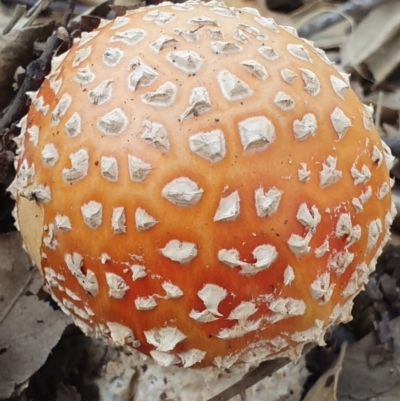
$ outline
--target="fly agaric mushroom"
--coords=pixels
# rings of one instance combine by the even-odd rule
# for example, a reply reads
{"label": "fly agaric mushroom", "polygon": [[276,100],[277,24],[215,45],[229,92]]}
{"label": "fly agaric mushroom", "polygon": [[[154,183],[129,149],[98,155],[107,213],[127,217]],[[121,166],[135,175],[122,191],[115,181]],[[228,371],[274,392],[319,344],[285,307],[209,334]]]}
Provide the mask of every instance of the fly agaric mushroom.
{"label": "fly agaric mushroom", "polygon": [[297,36],[295,29],[279,25],[250,8],[236,9],[217,2],[190,2],[179,4],[166,3],[131,11],[113,21],[103,21],[98,29],[82,35],[67,53],[54,59],[52,70],[37,93],[31,93],[32,105],[22,123],[16,179],[10,189],[16,198],[16,215],[25,245],[58,303],[88,335],[100,336],[152,356],[160,365],[229,367],[233,364],[284,356],[295,359],[308,342],[322,343],[326,328],[350,319],[352,301],[365,284],[388,237],[394,214],[391,199],[389,170],[393,161],[390,150],[383,144],[373,124],[371,108],[362,104],[351,90],[346,75],[337,71],[322,51]]}

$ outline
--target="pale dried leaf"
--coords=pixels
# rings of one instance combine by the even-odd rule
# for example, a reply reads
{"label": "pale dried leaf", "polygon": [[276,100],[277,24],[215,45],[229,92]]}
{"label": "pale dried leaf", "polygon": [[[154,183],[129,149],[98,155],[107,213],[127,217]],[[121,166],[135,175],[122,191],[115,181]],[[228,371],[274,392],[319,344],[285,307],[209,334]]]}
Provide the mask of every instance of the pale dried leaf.
{"label": "pale dried leaf", "polygon": [[307,394],[303,401],[337,401],[336,393],[338,381],[339,376],[342,369],[343,361],[345,356],[346,348],[346,344],[343,344],[341,350],[340,354],[337,360],[334,365],[323,374]]}
{"label": "pale dried leaf", "polygon": [[352,88],[363,103],[368,104],[373,103],[374,107],[378,105],[378,101],[382,101],[382,107],[391,110],[400,111],[400,89],[390,92],[382,92],[381,99],[379,99],[379,92],[372,92],[365,97],[363,93],[363,89],[359,83],[353,81]]}
{"label": "pale dried leaf", "polygon": [[399,49],[400,39],[400,29],[394,36],[372,55],[368,58],[365,62],[373,76],[375,85],[378,85],[384,81],[400,64],[400,53]]}
{"label": "pale dried leaf", "polygon": [[38,289],[38,276],[35,268],[31,266],[28,258],[22,249],[20,235],[15,232],[0,236],[0,370],[0,399],[8,398],[22,385],[43,365],[52,349],[58,341],[66,326],[70,323],[70,319],[59,311],[54,311],[49,304],[39,300],[33,291]]}
{"label": "pale dried leaf", "polygon": [[358,66],[374,54],[398,32],[400,23],[400,2],[396,1],[392,1],[377,7],[364,18],[359,25],[354,28],[348,40],[343,46],[341,50],[342,66]]}
{"label": "pale dried leaf", "polygon": [[22,243],[20,235],[16,232],[0,235],[0,295],[1,299],[0,308],[0,325],[20,297],[28,288],[34,276],[35,269],[31,268],[31,264],[28,256],[22,249]]}
{"label": "pale dried leaf", "polygon": [[[393,389],[400,386],[400,316],[390,322],[390,332],[394,341],[394,352],[390,355],[381,363],[377,364],[373,367],[369,367],[367,361],[368,354],[377,346],[376,333],[371,333],[359,341],[348,348],[339,379],[337,391],[337,395],[338,401],[368,401],[374,398],[378,401],[391,401],[395,399],[397,401],[399,392],[393,393]],[[392,394],[398,396],[393,399]]]}

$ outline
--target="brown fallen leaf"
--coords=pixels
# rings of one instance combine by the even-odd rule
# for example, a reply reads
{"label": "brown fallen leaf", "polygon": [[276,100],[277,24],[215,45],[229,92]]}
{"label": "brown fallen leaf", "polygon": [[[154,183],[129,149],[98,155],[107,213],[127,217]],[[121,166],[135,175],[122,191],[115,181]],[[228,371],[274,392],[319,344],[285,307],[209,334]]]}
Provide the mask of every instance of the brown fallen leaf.
{"label": "brown fallen leaf", "polygon": [[339,375],[342,369],[343,362],[346,350],[346,345],[345,342],[342,346],[339,356],[333,366],[324,373],[310,390],[302,401],[337,401],[336,392]]}
{"label": "brown fallen leaf", "polygon": [[36,294],[41,287],[41,278],[36,268],[32,266],[21,246],[21,240],[18,233],[14,232],[8,234],[0,235],[0,399],[8,398],[19,391],[28,381],[31,376],[43,365],[52,349],[58,341],[66,326],[71,322],[62,312],[53,310],[49,304],[38,299]]}

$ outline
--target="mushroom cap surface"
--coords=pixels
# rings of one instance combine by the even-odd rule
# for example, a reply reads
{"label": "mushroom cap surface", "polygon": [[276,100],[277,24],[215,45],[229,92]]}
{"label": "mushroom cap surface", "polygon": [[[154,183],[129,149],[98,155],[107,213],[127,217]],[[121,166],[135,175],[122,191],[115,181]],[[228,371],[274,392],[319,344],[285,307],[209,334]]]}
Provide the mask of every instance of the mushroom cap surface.
{"label": "mushroom cap surface", "polygon": [[162,365],[230,367],[234,363],[259,361],[279,356],[298,357],[305,343],[323,343],[324,332],[330,326],[350,319],[353,299],[364,286],[389,235],[394,213],[391,200],[389,171],[393,159],[372,122],[372,110],[358,101],[345,76],[334,68],[321,50],[297,36],[293,29],[280,26],[251,8],[235,9],[216,2],[204,3],[193,1],[175,5],[168,3],[131,11],[113,21],[103,21],[99,28],[83,35],[68,52],[55,59],[52,70],[37,93],[31,94],[32,105],[22,124],[16,178],[10,189],[16,198],[16,213],[24,243],[60,306],[87,334],[100,336],[149,355]]}

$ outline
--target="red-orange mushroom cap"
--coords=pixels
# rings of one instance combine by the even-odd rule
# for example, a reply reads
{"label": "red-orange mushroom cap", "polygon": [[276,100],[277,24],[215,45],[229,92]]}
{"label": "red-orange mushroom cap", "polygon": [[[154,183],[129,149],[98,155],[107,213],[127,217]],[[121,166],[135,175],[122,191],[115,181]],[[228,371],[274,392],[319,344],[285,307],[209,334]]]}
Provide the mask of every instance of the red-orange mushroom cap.
{"label": "red-orange mushroom cap", "polygon": [[389,235],[394,213],[391,199],[389,170],[394,159],[373,126],[371,108],[362,104],[350,88],[347,76],[335,70],[323,52],[298,36],[293,28],[280,26],[251,8],[236,9],[217,2],[189,2],[175,5],[168,3],[131,11],[113,21],[104,21],[94,32],[84,33],[68,52],[54,60],[53,69],[37,93],[31,93],[32,103],[27,117],[22,121],[17,176],[10,189],[16,198],[16,214],[24,242],[60,307],[88,334],[99,336],[149,355],[162,365],[229,367],[235,363],[263,360],[280,356],[297,357],[307,342],[322,343],[326,328],[351,318],[352,299],[364,286]]}

